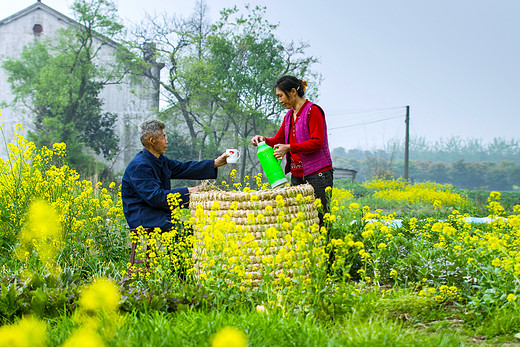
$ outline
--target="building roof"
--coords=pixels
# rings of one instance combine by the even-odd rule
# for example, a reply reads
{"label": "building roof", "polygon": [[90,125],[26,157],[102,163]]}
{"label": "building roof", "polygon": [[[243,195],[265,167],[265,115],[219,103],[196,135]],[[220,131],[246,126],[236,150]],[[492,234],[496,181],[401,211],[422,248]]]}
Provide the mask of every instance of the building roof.
{"label": "building roof", "polygon": [[[4,19],[0,20],[0,27],[4,25],[8,24],[14,21],[37,10],[41,10],[53,16],[59,20],[77,28],[81,28],[84,26],[82,24],[54,9],[46,5],[39,0],[37,2],[22,10]],[[116,46],[119,44],[111,39],[103,35],[98,34],[104,41],[110,45]]]}
{"label": "building roof", "polygon": [[52,15],[58,19],[63,21],[71,25],[77,26],[81,26],[79,23],[69,17],[54,9],[46,5],[40,1],[37,2],[22,10],[4,19],[0,20],[0,26],[7,24],[20,18],[38,9],[48,13]]}

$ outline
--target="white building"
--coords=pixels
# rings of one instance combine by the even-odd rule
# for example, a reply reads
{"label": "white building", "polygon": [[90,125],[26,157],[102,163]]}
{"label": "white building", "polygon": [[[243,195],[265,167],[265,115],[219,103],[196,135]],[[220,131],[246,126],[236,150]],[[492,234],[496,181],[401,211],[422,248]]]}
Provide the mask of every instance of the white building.
{"label": "white building", "polygon": [[[51,36],[59,29],[71,26],[80,26],[79,23],[37,0],[36,3],[0,21],[0,108],[2,113],[3,123],[2,129],[8,142],[13,139],[13,135],[16,123],[22,123],[25,131],[31,128],[32,123],[30,111],[22,105],[14,103],[14,96],[11,92],[7,72],[1,68],[2,62],[7,58],[15,58],[19,57],[24,46],[36,40]],[[158,87],[154,86],[151,80],[142,78],[138,83],[127,78],[120,84],[106,86],[100,96],[104,101],[103,110],[118,115],[116,132],[120,139],[120,154],[110,163],[116,172],[122,171],[129,162],[142,147],[138,138],[138,125],[144,120],[153,117],[159,105],[159,98]],[[117,45],[114,41],[102,47],[102,59],[110,59]],[[0,156],[5,159],[7,155],[4,141],[0,137]],[[155,65],[154,72],[159,74],[160,66]],[[1,106],[3,102],[8,106]]]}

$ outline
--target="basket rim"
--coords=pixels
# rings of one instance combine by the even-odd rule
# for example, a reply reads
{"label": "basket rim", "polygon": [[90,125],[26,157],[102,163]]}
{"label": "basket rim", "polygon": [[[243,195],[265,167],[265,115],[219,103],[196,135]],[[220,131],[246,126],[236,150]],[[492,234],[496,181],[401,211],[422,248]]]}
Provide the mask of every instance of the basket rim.
{"label": "basket rim", "polygon": [[279,194],[282,198],[297,196],[298,194],[307,195],[314,195],[314,188],[308,183],[305,184],[266,190],[236,191],[213,190],[190,193],[190,203],[192,202],[210,199],[225,201],[234,200],[239,201],[245,198],[249,200],[253,196],[257,196],[259,200],[275,200]]}

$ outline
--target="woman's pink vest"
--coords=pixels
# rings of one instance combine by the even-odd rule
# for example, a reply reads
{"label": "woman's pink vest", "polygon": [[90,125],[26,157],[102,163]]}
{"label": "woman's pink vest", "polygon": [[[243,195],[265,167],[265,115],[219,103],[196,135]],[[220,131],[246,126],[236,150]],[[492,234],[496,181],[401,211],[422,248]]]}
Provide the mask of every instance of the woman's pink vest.
{"label": "woman's pink vest", "polygon": [[[324,140],[322,148],[315,152],[310,154],[301,154],[304,176],[310,175],[328,166],[332,166],[332,161],[328,145],[327,128],[325,120],[324,121]],[[298,143],[305,141],[310,139],[310,131],[308,121],[311,107],[313,103],[309,101],[303,108],[298,121],[295,126],[296,135],[296,139]],[[284,122],[285,143],[288,144],[289,142],[291,119],[293,108],[285,115]],[[285,170],[287,174],[290,170],[290,158],[288,158]]]}

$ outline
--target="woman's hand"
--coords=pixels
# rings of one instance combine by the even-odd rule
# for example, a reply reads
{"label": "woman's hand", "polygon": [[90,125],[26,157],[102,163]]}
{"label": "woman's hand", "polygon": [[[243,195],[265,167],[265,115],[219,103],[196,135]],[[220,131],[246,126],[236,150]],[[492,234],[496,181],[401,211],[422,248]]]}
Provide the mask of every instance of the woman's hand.
{"label": "woman's hand", "polygon": [[255,146],[257,146],[259,142],[263,142],[265,141],[265,137],[261,135],[255,135],[251,140],[251,144]]}
{"label": "woman's hand", "polygon": [[290,152],[290,145],[288,144],[277,144],[273,146],[274,150],[275,148],[274,155],[278,160],[280,160],[284,157],[286,153]]}

